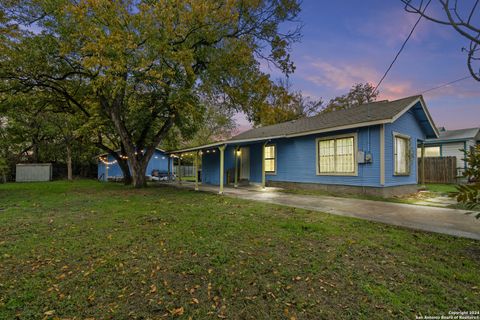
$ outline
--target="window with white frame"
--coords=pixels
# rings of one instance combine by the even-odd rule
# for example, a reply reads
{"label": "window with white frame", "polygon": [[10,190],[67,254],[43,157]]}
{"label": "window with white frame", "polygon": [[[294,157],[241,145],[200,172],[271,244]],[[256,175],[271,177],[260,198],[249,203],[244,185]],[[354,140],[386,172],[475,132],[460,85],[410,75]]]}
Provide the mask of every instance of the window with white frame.
{"label": "window with white frame", "polygon": [[318,174],[343,174],[352,175],[356,173],[355,152],[355,136],[342,136],[342,137],[318,140],[317,144],[318,160]]}
{"label": "window with white frame", "polygon": [[410,137],[398,134],[394,134],[394,166],[395,164],[394,173],[396,175],[410,175]]}
{"label": "window with white frame", "polygon": [[275,173],[276,171],[276,154],[275,145],[266,145],[265,148],[265,172],[268,173]]}

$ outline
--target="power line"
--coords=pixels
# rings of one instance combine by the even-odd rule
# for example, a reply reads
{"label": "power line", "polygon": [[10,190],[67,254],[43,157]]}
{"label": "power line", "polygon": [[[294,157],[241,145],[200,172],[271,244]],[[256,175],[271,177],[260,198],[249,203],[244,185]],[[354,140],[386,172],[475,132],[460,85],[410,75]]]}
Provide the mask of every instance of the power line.
{"label": "power line", "polygon": [[471,78],[473,77],[470,75],[463,77],[438,86],[433,87],[423,91],[417,94],[422,95],[428,92],[442,88],[455,83],[458,82]]}
{"label": "power line", "polygon": [[374,90],[374,92],[377,90],[395,63],[401,53],[409,40],[420,21],[431,1],[432,0],[429,0],[425,7],[424,8],[422,13],[417,20],[404,42],[386,71],[381,78]]}

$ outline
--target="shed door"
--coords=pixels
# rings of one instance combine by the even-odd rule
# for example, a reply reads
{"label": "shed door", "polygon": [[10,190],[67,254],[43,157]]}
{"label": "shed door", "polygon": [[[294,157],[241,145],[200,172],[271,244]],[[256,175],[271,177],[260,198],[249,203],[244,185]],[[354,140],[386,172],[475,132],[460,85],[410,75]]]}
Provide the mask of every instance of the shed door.
{"label": "shed door", "polygon": [[240,179],[243,180],[249,180],[250,176],[250,158],[249,147],[241,147],[240,149],[241,153],[240,158]]}

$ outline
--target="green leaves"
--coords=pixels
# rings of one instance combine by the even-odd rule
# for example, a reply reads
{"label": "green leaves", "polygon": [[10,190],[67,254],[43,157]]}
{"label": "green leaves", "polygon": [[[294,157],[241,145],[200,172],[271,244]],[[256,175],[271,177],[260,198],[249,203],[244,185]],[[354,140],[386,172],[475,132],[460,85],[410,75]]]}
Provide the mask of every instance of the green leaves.
{"label": "green leaves", "polygon": [[[456,197],[457,201],[465,205],[466,208],[470,210],[480,209],[480,145],[477,145],[466,152],[465,162],[467,163],[467,168],[465,171],[465,175],[469,181],[473,181],[475,184],[467,185],[460,185],[456,186],[458,192],[454,194]],[[475,214],[476,219],[480,219],[480,213],[469,212],[468,214]]]}
{"label": "green leaves", "polygon": [[[474,210],[480,207],[480,182],[472,185],[457,185],[456,187],[459,193],[456,193],[456,197],[457,201],[465,205],[468,210]],[[478,220],[480,217],[480,212],[474,215]],[[474,214],[472,211],[467,214]]]}
{"label": "green leaves", "polygon": [[[208,97],[227,113],[233,110],[255,113],[265,107],[272,81],[260,68],[259,59],[265,60],[277,67],[285,74],[293,73],[294,67],[289,54],[290,45],[298,39],[299,33],[295,19],[300,9],[298,0],[190,1],[136,1],[132,0],[118,1],[85,0],[81,1],[56,0],[52,1],[21,1],[21,5],[8,2],[1,5],[0,28],[10,22],[20,22],[26,32],[11,35],[0,46],[0,88],[10,92],[37,90],[53,99],[64,101],[69,112],[82,112],[88,119],[85,127],[92,128],[94,134],[124,147],[133,171],[146,167],[155,147],[163,143],[172,127],[185,139],[191,137],[202,126],[206,110],[204,96]],[[279,26],[285,22],[293,22],[292,30],[284,28],[279,33]],[[146,149],[145,156],[134,154],[137,148]]]}

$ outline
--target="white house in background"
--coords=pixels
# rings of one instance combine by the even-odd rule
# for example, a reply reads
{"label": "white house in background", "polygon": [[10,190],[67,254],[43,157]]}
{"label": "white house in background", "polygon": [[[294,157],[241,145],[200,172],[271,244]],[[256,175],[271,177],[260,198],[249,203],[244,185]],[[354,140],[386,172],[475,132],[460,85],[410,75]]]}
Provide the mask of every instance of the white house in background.
{"label": "white house in background", "polygon": [[[480,127],[473,128],[469,128],[456,130],[447,130],[444,128],[439,128],[439,138],[425,140],[425,157],[440,157],[455,156],[457,163],[457,175],[462,176],[464,171],[467,166],[466,162],[463,160],[465,157],[465,150],[468,150],[478,144],[480,144]],[[419,148],[418,152],[418,156],[421,157],[421,151]]]}

